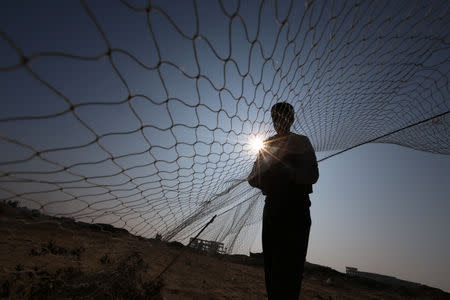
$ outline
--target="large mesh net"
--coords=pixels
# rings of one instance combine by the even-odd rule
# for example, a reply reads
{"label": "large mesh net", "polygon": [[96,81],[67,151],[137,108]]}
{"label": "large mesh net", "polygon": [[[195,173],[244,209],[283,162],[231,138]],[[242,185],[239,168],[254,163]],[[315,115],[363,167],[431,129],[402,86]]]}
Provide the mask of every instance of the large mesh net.
{"label": "large mesh net", "polygon": [[55,216],[69,217],[89,223],[107,223],[143,237],[162,235],[163,239],[187,243],[214,214],[219,216],[200,236],[204,239],[222,242],[229,253],[247,253],[258,238],[263,201],[259,191],[250,187],[245,180],[256,156],[249,143],[254,136],[268,137],[273,134],[270,116],[271,105],[285,100],[294,106],[297,115],[292,131],[308,136],[321,159],[369,142],[392,143],[435,153],[449,154],[449,2],[443,1],[124,1],[41,2],[1,2],[0,67],[2,101],[0,113],[0,201],[17,201],[23,206]]}

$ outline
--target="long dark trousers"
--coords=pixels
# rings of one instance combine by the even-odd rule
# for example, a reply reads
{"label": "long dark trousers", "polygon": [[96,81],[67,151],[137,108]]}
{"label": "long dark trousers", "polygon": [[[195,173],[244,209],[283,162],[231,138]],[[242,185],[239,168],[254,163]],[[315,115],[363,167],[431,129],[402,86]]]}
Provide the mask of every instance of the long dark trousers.
{"label": "long dark trousers", "polygon": [[269,300],[297,300],[300,294],[305,260],[307,251],[311,222],[309,206],[309,195],[292,197],[288,195],[279,195],[275,198],[273,197],[267,197],[263,215],[262,241],[264,260],[265,280],[268,297]]}

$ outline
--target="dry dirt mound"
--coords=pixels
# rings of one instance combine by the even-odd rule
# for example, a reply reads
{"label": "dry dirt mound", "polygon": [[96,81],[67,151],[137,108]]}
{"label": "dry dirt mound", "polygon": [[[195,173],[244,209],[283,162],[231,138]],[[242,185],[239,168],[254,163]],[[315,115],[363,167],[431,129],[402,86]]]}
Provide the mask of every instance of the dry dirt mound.
{"label": "dry dirt mound", "polygon": [[[88,224],[74,221],[67,218],[56,218],[43,215],[36,211],[31,211],[0,203],[0,299],[201,299],[266,299],[261,255],[250,256],[240,255],[205,255],[186,248],[178,243],[168,243],[136,237],[121,229],[105,224]],[[312,264],[306,264],[302,299],[450,299],[450,295],[439,290],[423,286],[417,287],[396,287],[369,280],[351,278],[332,269]],[[182,255],[159,280],[154,279],[182,251]]]}

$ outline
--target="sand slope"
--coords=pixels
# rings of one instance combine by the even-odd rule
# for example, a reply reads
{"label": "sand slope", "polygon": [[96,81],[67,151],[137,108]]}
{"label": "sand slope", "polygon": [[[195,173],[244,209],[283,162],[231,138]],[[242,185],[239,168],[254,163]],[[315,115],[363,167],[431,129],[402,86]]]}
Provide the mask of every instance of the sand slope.
{"label": "sand slope", "polygon": [[[109,225],[95,225],[77,222],[69,219],[55,218],[24,210],[0,203],[0,299],[7,299],[178,299],[266,299],[261,259],[242,256],[209,255],[198,253],[174,243],[168,243],[135,237],[124,230],[115,228]],[[396,287],[367,280],[352,278],[329,268],[308,264],[306,268],[302,294],[302,299],[450,299],[450,294],[426,286],[414,287]],[[181,257],[158,279],[154,278],[182,251]]]}

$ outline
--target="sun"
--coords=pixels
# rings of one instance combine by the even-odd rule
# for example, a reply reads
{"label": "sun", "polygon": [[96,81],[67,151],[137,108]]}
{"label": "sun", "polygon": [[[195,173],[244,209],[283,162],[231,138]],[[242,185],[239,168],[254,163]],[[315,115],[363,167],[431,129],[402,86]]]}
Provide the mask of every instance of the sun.
{"label": "sun", "polygon": [[253,152],[257,153],[258,152],[264,147],[264,142],[262,137],[258,136],[255,136],[251,138],[250,142],[250,146]]}

